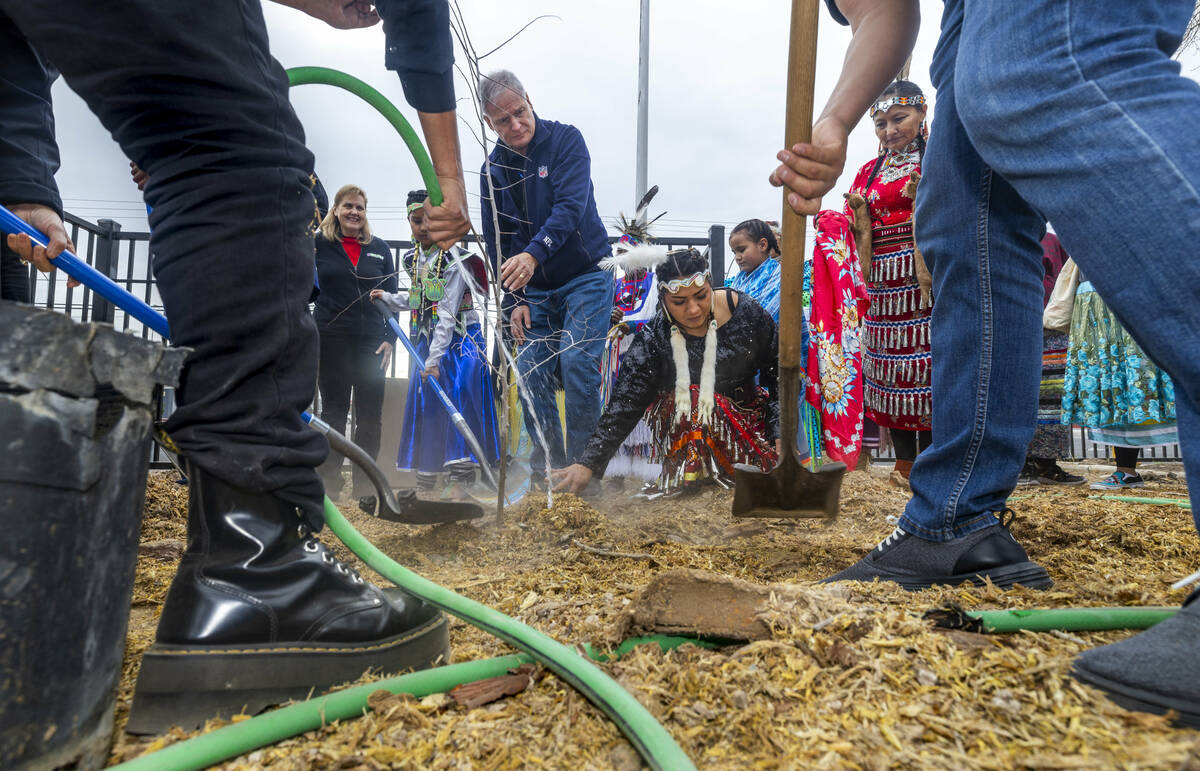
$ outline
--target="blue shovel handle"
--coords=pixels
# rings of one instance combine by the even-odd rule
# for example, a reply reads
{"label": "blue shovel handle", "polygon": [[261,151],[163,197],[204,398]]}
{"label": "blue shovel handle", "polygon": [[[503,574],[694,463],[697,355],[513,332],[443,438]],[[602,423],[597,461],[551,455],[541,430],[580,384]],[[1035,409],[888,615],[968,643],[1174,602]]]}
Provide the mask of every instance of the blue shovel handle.
{"label": "blue shovel handle", "polygon": [[[479,441],[461,413],[435,378],[425,378],[424,383],[431,387],[449,414],[456,429],[468,444],[479,462],[480,467],[491,483],[498,488],[498,483]],[[425,363],[414,345],[401,328],[385,304],[381,299],[376,299],[372,301],[398,339],[405,347],[413,361],[421,371],[425,369]]]}
{"label": "blue shovel handle", "polygon": [[[167,340],[170,336],[166,318],[150,306],[68,251],[64,251],[52,260],[54,265],[115,306],[119,307]],[[49,239],[5,207],[0,206],[0,232],[28,235],[35,245],[46,247]]]}

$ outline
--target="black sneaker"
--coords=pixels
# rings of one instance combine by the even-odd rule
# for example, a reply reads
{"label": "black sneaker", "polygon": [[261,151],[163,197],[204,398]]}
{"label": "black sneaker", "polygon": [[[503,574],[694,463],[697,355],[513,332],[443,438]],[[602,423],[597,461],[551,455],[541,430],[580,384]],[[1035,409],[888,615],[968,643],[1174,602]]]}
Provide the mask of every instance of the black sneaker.
{"label": "black sneaker", "polygon": [[954,540],[942,542],[929,541],[913,536],[898,527],[874,549],[857,563],[823,581],[893,581],[910,590],[924,589],[936,585],[955,585],[966,582],[982,585],[987,579],[1000,588],[1008,588],[1016,584],[1035,589],[1048,589],[1053,583],[1043,567],[1029,560],[1025,551],[1008,530],[1014,516],[1010,510],[1004,510],[997,519],[996,524]]}
{"label": "black sneaker", "polygon": [[1069,473],[1060,467],[1057,462],[1051,461],[1039,469],[1037,480],[1041,485],[1076,486],[1085,484],[1087,481],[1085,477]]}

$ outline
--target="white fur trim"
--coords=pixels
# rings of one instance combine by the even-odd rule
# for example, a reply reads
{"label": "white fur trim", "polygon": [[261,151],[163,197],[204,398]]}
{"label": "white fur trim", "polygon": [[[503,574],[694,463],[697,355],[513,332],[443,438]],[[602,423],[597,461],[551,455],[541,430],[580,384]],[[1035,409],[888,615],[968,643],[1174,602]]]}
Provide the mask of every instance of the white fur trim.
{"label": "white fur trim", "polygon": [[715,389],[715,366],[717,343],[716,339],[717,323],[715,318],[710,321],[708,331],[706,335],[698,397],[698,421],[703,424],[710,423],[715,407],[714,393]]}
{"label": "white fur trim", "polygon": [[682,333],[674,323],[671,328],[670,337],[674,365],[676,370],[674,395],[675,399],[675,421],[681,422],[689,417],[691,410],[690,385],[690,376],[686,346]]}
{"label": "white fur trim", "polygon": [[665,247],[650,245],[638,245],[620,254],[607,257],[599,262],[599,267],[614,272],[628,272],[645,268],[653,268],[664,262],[669,252]]}

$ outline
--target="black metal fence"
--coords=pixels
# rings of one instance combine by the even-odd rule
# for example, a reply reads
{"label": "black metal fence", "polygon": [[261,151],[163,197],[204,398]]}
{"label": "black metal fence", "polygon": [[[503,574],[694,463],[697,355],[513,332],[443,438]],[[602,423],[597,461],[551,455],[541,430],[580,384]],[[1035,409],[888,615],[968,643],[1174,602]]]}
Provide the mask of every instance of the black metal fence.
{"label": "black metal fence", "polygon": [[[149,232],[124,231],[119,223],[104,218],[94,223],[67,212],[64,218],[79,258],[158,311],[163,312],[163,305],[153,276]],[[43,274],[31,268],[29,273],[30,295],[35,304],[61,312],[80,322],[99,322],[111,324],[116,329],[148,339],[161,339],[158,335],[124,310],[113,305],[84,286],[72,288],[67,286],[67,277],[61,273]],[[725,267],[725,235],[723,226],[713,225],[707,237],[667,236],[656,240],[669,248],[695,247],[710,254],[715,280],[723,283]],[[173,393],[167,388],[158,407],[159,417],[165,417],[173,410]],[[409,240],[388,240],[398,265],[400,255],[413,246]],[[151,456],[151,467],[164,468],[170,464],[156,445]],[[478,243],[464,240],[463,246],[478,251]],[[401,270],[400,277],[401,286],[407,289],[408,277]],[[391,375],[395,377],[398,357],[392,361]]]}
{"label": "black metal fence", "polygon": [[[155,309],[162,311],[162,303],[152,274],[148,232],[123,231],[119,223],[103,218],[95,224],[67,212],[65,219],[69,233],[77,248],[77,256]],[[113,306],[84,287],[68,288],[66,277],[60,273],[42,274],[31,269],[29,278],[31,294],[35,304],[62,312],[78,321],[97,321],[111,324],[117,329],[149,339],[159,339],[157,335],[123,310]],[[723,285],[726,270],[725,227],[713,224],[705,237],[665,236],[656,238],[657,243],[672,248],[694,247],[708,254],[715,284]],[[1072,456],[1078,460],[1110,458],[1109,448],[1087,440],[1085,429],[1076,426],[1072,431]],[[1176,461],[1181,458],[1178,445],[1143,450],[1143,459]],[[411,247],[411,241],[388,240],[399,265],[399,256]],[[166,393],[160,408],[160,414],[168,414],[173,403],[172,394]],[[166,466],[167,462],[156,446],[151,463],[157,467]],[[478,245],[472,241],[463,241],[464,247],[478,250]],[[401,272],[401,285],[406,286],[407,277]],[[394,377],[396,364],[393,359],[392,372]]]}

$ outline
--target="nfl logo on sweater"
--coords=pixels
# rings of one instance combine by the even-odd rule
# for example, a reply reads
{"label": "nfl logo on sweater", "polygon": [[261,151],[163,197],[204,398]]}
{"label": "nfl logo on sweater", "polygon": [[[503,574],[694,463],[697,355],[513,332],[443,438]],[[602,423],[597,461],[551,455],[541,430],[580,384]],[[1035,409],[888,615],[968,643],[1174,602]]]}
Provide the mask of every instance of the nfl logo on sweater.
{"label": "nfl logo on sweater", "polygon": [[548,174],[548,170],[547,166],[543,165],[538,167],[538,174],[539,178],[546,178]]}

